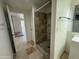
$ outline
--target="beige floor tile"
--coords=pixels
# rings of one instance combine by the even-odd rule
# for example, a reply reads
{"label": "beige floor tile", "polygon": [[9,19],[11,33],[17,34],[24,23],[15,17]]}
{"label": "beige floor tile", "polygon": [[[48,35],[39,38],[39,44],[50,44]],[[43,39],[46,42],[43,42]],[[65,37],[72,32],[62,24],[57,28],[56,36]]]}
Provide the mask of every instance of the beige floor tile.
{"label": "beige floor tile", "polygon": [[68,59],[68,54],[66,53],[64,53],[61,59]]}
{"label": "beige floor tile", "polygon": [[40,51],[36,50],[31,54],[29,55],[25,52],[27,51],[21,51],[16,54],[16,58],[14,59],[42,59],[43,58],[43,54],[40,53]]}

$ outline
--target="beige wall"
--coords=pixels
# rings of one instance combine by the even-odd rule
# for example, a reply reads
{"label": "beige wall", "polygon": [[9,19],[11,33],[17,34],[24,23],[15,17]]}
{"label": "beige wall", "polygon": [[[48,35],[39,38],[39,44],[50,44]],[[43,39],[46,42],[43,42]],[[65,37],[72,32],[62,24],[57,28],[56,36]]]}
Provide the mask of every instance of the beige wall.
{"label": "beige wall", "polygon": [[[0,59],[13,59],[12,56],[12,52],[10,40],[9,38],[7,29],[4,15],[3,10],[2,3],[1,5],[1,0],[0,1],[0,54]],[[5,24],[3,25],[1,25],[1,24]]]}

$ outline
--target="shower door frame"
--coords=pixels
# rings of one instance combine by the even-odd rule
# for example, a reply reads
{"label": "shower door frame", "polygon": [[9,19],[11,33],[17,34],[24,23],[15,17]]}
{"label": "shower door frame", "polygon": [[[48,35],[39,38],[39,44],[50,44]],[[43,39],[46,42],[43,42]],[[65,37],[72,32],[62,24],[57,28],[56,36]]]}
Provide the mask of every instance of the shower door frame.
{"label": "shower door frame", "polygon": [[[54,59],[54,50],[55,38],[55,30],[56,18],[56,0],[52,0],[51,3],[51,32],[50,43],[51,41],[50,46],[50,59]],[[35,29],[35,9],[33,5],[32,7],[32,23],[33,27],[32,25],[33,29],[32,32],[33,30],[33,38],[35,45],[36,48],[36,42]]]}

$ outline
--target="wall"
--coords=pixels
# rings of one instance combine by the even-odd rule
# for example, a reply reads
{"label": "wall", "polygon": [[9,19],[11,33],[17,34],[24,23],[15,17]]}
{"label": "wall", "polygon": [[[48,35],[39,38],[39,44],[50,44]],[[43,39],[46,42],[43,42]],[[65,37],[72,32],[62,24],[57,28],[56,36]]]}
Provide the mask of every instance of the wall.
{"label": "wall", "polygon": [[56,26],[55,31],[55,45],[54,50],[55,48],[54,52],[55,50],[54,55],[55,53],[54,58],[55,59],[59,59],[62,54],[63,53],[65,49],[66,42],[67,38],[66,40],[67,35],[68,25],[68,23],[71,23],[67,20],[69,19],[61,18],[61,19],[58,17],[67,17],[71,18],[71,12],[70,14],[71,9],[70,11],[71,7],[71,0],[57,0],[56,14],[56,24],[55,28]]}
{"label": "wall", "polygon": [[51,13],[48,13],[47,16],[47,39],[50,40],[51,32]]}
{"label": "wall", "polygon": [[[13,56],[12,53],[11,45],[10,40],[9,38],[7,29],[4,15],[3,10],[2,3],[1,5],[1,0],[0,1],[0,59],[13,59],[12,56]],[[3,25],[2,26],[2,24],[3,24]]]}
{"label": "wall", "polygon": [[40,43],[46,40],[47,40],[47,14],[40,12],[36,12],[35,15],[35,29],[36,39],[36,43]]}
{"label": "wall", "polygon": [[26,30],[27,40],[33,40],[32,31],[32,10],[28,10],[30,11],[26,11],[24,14],[25,20],[25,24]]}

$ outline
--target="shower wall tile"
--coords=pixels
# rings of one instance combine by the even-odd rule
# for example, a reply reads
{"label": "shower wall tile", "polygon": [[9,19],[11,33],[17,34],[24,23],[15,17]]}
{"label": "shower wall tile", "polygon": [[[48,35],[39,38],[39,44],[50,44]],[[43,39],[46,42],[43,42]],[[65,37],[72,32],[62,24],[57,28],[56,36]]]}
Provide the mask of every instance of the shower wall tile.
{"label": "shower wall tile", "polygon": [[36,42],[39,43],[44,41],[47,40],[47,15],[45,13],[37,12],[35,14],[35,30],[36,34],[35,32],[36,36]]}

